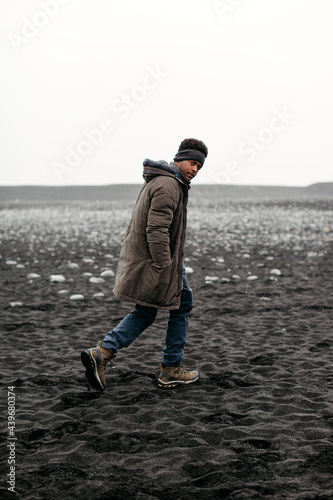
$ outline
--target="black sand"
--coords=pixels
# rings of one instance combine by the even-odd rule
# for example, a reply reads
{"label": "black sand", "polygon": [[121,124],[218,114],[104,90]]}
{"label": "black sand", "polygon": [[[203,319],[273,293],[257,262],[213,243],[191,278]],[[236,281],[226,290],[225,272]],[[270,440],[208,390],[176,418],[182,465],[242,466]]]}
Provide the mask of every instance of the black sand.
{"label": "black sand", "polygon": [[[84,271],[98,277],[104,268],[115,270],[120,246],[131,211],[131,203],[100,204],[80,202],[54,205],[17,203],[1,210],[2,330],[1,404],[7,405],[7,386],[15,385],[16,399],[16,499],[128,499],[132,500],[223,499],[252,500],[256,499],[327,500],[333,498],[333,397],[332,314],[333,200],[309,200],[190,203],[186,264],[195,271],[187,276],[194,293],[195,307],[191,315],[184,365],[200,369],[201,379],[199,383],[169,391],[159,389],[156,383],[167,313],[160,312],[155,324],[127,349],[119,352],[114,365],[107,373],[107,388],[103,394],[87,389],[80,357],[81,350],[96,344],[133,306],[115,299],[111,292],[114,278],[106,278],[103,284],[91,284]],[[1,434],[3,443],[1,499],[14,498],[7,490],[5,475],[9,473],[6,419]],[[61,273],[67,280],[63,283],[51,283],[48,276]],[[70,295],[84,294],[84,301],[70,301]],[[206,275],[220,278],[216,282],[205,284]],[[40,278],[27,278],[28,273],[38,273]],[[79,269],[70,269],[68,263],[78,263]],[[273,269],[281,270],[281,275],[270,274]],[[105,297],[92,297],[97,292],[103,292]]]}

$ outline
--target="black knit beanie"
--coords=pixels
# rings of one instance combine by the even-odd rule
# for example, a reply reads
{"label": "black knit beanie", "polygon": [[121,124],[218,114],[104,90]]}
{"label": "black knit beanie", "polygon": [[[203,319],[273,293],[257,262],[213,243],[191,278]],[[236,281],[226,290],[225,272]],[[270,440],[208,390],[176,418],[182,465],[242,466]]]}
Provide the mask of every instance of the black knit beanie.
{"label": "black knit beanie", "polygon": [[201,151],[194,149],[186,149],[178,151],[173,161],[178,162],[188,160],[192,160],[196,161],[200,163],[202,168],[205,161],[205,155]]}

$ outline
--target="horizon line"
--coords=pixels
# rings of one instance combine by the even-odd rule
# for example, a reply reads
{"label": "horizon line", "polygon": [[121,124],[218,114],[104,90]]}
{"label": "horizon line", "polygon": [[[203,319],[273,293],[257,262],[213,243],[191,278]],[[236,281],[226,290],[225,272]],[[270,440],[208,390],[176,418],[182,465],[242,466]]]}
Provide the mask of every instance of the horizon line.
{"label": "horizon line", "polygon": [[[88,187],[95,188],[99,187],[122,186],[140,186],[144,183],[132,183],[118,182],[120,183],[100,184],[0,184],[0,188],[39,187],[37,188],[49,187],[47,188],[76,187]],[[304,185],[298,185],[294,184],[290,185],[284,184],[242,184],[220,183],[199,183],[191,185],[191,187],[207,186],[232,187],[272,187],[295,188],[304,188],[320,184],[333,184],[333,180],[331,181],[318,181],[310,184]]]}

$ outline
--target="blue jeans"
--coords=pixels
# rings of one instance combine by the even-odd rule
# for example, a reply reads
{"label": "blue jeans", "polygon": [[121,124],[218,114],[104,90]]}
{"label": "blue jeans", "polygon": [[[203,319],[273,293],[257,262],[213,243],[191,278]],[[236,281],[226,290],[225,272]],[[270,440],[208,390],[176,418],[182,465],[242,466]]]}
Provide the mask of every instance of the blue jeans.
{"label": "blue jeans", "polygon": [[[163,364],[170,366],[176,366],[181,362],[188,328],[188,317],[190,312],[193,307],[193,300],[192,291],[188,284],[185,270],[183,270],[183,288],[181,292],[180,308],[175,310],[170,310],[165,337],[165,347],[163,350]],[[101,347],[116,351],[124,347],[128,347],[143,331],[153,323],[156,317],[158,309],[154,307],[147,307],[136,304],[134,311],[126,316],[112,331],[108,332],[101,345]]]}

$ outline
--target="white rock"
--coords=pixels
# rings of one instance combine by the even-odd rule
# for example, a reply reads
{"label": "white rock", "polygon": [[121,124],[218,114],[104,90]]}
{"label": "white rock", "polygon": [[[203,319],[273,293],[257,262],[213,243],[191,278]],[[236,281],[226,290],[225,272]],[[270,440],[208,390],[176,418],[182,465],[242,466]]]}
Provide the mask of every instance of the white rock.
{"label": "white rock", "polygon": [[205,282],[208,283],[210,283],[215,282],[219,280],[219,278],[215,276],[214,277],[212,276],[206,276],[205,278]]}
{"label": "white rock", "polygon": [[100,276],[104,277],[102,278],[109,277],[114,277],[114,272],[112,270],[108,269],[100,273]]}
{"label": "white rock", "polygon": [[281,271],[278,269],[272,269],[270,272],[271,275],[280,276],[281,276]]}
{"label": "white rock", "polygon": [[71,296],[70,295],[70,300],[75,301],[77,301],[84,300],[84,296],[81,294],[75,294]]}
{"label": "white rock", "polygon": [[223,257],[219,257],[215,260],[219,263],[224,263],[225,261]]}
{"label": "white rock", "polygon": [[22,269],[25,268],[25,265],[21,264],[19,264],[16,266],[18,269]]}
{"label": "white rock", "polygon": [[271,299],[267,297],[261,297],[260,300],[265,301],[271,301]]}
{"label": "white rock", "polygon": [[221,282],[226,282],[224,283],[229,282],[230,282],[230,279],[225,277],[222,277],[221,280]]}
{"label": "white rock", "polygon": [[18,307],[23,305],[23,303],[18,301],[14,302],[11,302],[10,305],[12,307]]}
{"label": "white rock", "polygon": [[94,260],[90,258],[84,258],[82,259],[84,263],[89,263],[87,264],[91,263],[94,263]]}
{"label": "white rock", "polygon": [[71,269],[78,269],[79,267],[80,266],[76,263],[74,263],[70,262],[72,263],[68,263],[68,268]]}
{"label": "white rock", "polygon": [[265,264],[263,263],[258,263],[257,266],[259,268],[265,267]]}
{"label": "white rock", "polygon": [[94,275],[90,272],[85,272],[84,271],[83,276],[88,277],[90,277]]}
{"label": "white rock", "polygon": [[255,275],[251,275],[247,277],[247,280],[252,281],[257,279],[259,278]]}
{"label": "white rock", "polygon": [[231,278],[236,279],[241,279],[241,277],[239,275],[235,274],[231,276],[233,277]]}
{"label": "white rock", "polygon": [[272,256],[267,256],[266,259],[267,260],[272,261],[270,260],[274,260],[274,257]]}
{"label": "white rock", "polygon": [[6,264],[9,265],[17,265],[17,261],[13,260],[6,260]]}
{"label": "white rock", "polygon": [[113,259],[115,257],[111,254],[107,254],[106,253],[105,258]]}
{"label": "white rock", "polygon": [[105,296],[104,293],[100,293],[102,292],[93,294],[93,297],[96,298],[101,298]]}
{"label": "white rock", "polygon": [[64,289],[59,291],[58,290],[58,294],[67,294],[70,292],[68,290]]}
{"label": "white rock", "polygon": [[90,283],[97,284],[103,283],[106,281],[102,278],[96,277],[90,277],[89,280]]}
{"label": "white rock", "polygon": [[51,282],[54,282],[61,283],[67,280],[66,279],[63,275],[51,275],[49,278]]}
{"label": "white rock", "polygon": [[243,258],[250,258],[251,257],[250,254],[246,253],[244,255],[243,253]]}
{"label": "white rock", "polygon": [[42,277],[38,274],[34,273],[29,273],[27,276],[28,279],[36,279]]}
{"label": "white rock", "polygon": [[192,274],[194,271],[192,267],[185,267],[185,270],[186,274]]}

